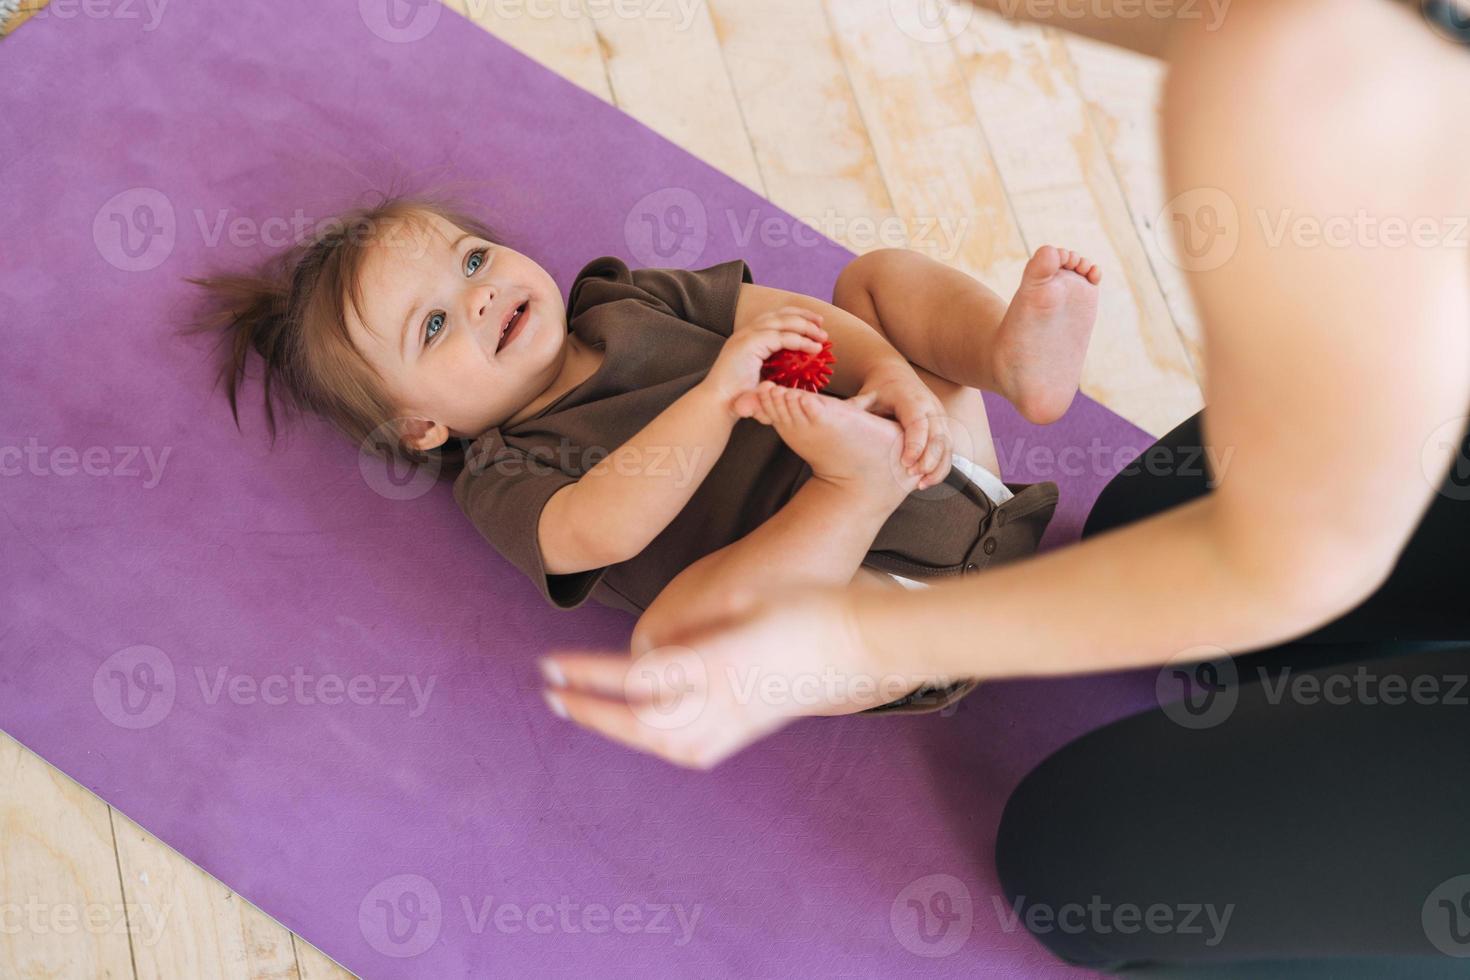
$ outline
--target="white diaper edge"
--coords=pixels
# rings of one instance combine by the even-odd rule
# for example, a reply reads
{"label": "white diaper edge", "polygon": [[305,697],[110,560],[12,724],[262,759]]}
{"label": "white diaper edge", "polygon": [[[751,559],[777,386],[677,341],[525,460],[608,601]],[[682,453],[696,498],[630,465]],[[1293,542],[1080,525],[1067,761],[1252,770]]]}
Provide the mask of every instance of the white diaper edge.
{"label": "white diaper edge", "polygon": [[[952,464],[968,477],[996,504],[1000,504],[1012,498],[1014,494],[999,477],[983,466],[955,452],[952,456]],[[930,588],[929,584],[888,572],[884,572],[900,585],[911,590]]]}

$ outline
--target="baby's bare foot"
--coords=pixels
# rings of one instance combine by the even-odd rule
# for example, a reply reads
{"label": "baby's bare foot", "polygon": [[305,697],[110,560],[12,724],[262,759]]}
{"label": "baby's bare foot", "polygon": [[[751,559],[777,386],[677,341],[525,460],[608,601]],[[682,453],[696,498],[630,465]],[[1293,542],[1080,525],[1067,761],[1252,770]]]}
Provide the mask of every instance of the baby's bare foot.
{"label": "baby's bare foot", "polygon": [[739,397],[734,404],[738,413],[774,427],[785,443],[811,466],[813,476],[847,488],[886,507],[895,507],[917,487],[919,478],[909,474],[901,462],[902,430],[897,423],[834,397],[763,382],[755,389]]}
{"label": "baby's bare foot", "polygon": [[1075,252],[1044,246],[1033,255],[1023,272],[1022,281],[997,332],[993,372],[1007,398],[1027,420],[1041,425],[1055,421],[1065,413],[1076,393],[1084,359],[1096,317],[1101,269]]}

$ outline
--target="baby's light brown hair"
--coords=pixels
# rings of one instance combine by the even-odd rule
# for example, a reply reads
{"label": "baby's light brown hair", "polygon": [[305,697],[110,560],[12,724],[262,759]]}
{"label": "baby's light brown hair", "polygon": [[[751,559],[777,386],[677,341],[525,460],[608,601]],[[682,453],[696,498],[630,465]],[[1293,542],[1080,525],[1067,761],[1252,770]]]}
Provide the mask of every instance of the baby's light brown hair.
{"label": "baby's light brown hair", "polygon": [[443,451],[424,453],[403,444],[397,429],[398,415],[380,376],[351,339],[346,314],[349,306],[363,322],[361,275],[368,249],[391,240],[431,213],[493,243],[501,241],[489,227],[451,199],[432,193],[383,195],[378,203],[353,209],[323,223],[314,236],[270,257],[255,269],[186,279],[205,290],[205,309],[189,327],[190,332],[215,334],[225,349],[216,380],[225,386],[234,421],[240,427],[238,397],[254,350],[263,364],[263,403],[272,444],[277,434],[275,403],[327,419],[361,449],[416,465],[432,461],[454,472],[462,463],[462,446],[452,439]]}

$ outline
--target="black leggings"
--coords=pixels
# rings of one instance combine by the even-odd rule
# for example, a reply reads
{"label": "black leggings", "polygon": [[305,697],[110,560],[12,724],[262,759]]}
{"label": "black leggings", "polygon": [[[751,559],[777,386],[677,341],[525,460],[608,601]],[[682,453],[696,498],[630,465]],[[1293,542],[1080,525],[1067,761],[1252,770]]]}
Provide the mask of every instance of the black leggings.
{"label": "black leggings", "polygon": [[[998,834],[995,862],[1011,907],[1039,940],[1064,960],[1098,969],[1164,976],[1470,976],[1470,623],[1465,571],[1470,543],[1470,471],[1458,464],[1382,589],[1348,615],[1292,643],[1236,659],[1160,672],[1161,707],[1119,721],[1063,746],[1026,777],[1008,801]],[[1143,518],[1209,491],[1201,467],[1199,415],[1163,438],[1106,488],[1087,525],[1087,536]]]}

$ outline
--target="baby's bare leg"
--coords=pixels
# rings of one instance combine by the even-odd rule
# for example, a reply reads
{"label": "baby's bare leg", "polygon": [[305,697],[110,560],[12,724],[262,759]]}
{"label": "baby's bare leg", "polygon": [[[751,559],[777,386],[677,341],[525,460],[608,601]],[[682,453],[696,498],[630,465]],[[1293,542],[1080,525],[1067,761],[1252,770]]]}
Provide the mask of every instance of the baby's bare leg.
{"label": "baby's bare leg", "polygon": [[684,632],[726,613],[733,593],[777,592],[793,587],[875,582],[861,563],[891,511],[871,506],[844,489],[817,478],[809,479],[778,513],[743,538],[695,562],[673,579],[643,613],[633,631],[632,648],[635,655],[676,640]]}
{"label": "baby's bare leg", "polygon": [[862,561],[886,520],[918,482],[900,465],[901,433],[897,425],[834,398],[765,385],[749,396],[742,410],[762,423],[774,425],[788,445],[812,466],[812,475],[780,511],[743,538],[695,562],[673,579],[643,614],[633,634],[634,654],[674,641],[681,632],[724,613],[733,592],[779,591],[809,585],[840,585],[872,579],[859,573]]}
{"label": "baby's bare leg", "polygon": [[1023,272],[1020,286],[1009,303],[971,276],[910,250],[883,249],[858,257],[843,270],[834,289],[833,304],[866,320],[912,363],[956,385],[992,391],[1007,398],[1026,419],[1043,425],[1063,415],[1075,395],[1096,315],[1101,272],[1094,263],[1075,252],[1046,245],[1036,251]]}
{"label": "baby's bare leg", "polygon": [[[984,401],[977,387],[951,380],[918,363],[886,333],[861,267],[854,269],[862,259],[853,262],[839,279],[834,293],[833,304],[862,319],[881,333],[909,360],[915,371],[944,406],[954,444],[954,452],[998,474],[1000,470]],[[993,332],[1005,314],[1006,304],[999,297],[982,286],[967,297],[972,306],[971,313],[981,326]]]}

